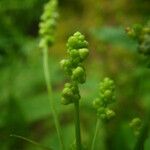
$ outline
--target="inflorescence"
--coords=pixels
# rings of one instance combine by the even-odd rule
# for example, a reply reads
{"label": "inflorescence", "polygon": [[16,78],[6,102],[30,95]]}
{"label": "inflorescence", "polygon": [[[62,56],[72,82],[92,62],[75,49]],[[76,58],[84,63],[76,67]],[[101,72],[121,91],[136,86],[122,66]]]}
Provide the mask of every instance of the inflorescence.
{"label": "inflorescence", "polygon": [[141,130],[142,122],[140,118],[136,118],[132,119],[132,120],[129,125],[130,125],[130,126],[133,130],[135,135],[138,136],[139,135]]}
{"label": "inflorescence", "polygon": [[52,45],[54,41],[54,34],[56,26],[58,16],[57,7],[58,3],[57,0],[50,0],[45,6],[44,8],[44,12],[42,16],[41,17],[41,21],[39,25],[39,33],[41,37],[40,43],[39,44],[40,48],[43,48],[48,47]]}
{"label": "inflorescence", "polygon": [[138,41],[138,49],[139,53],[143,54],[146,58],[148,66],[149,68],[150,66],[150,22],[147,22],[149,23],[145,26],[144,26],[137,24],[132,27],[133,28],[128,28],[126,29],[129,36]]}
{"label": "inflorescence", "polygon": [[99,97],[94,100],[93,102],[93,106],[96,108],[98,117],[99,118],[105,121],[109,120],[110,119],[115,116],[115,112],[111,109],[109,107],[110,103],[111,105],[115,100],[115,86],[114,81],[107,77],[101,82],[100,81],[99,90]]}
{"label": "inflorescence", "polygon": [[62,101],[61,99],[62,104],[69,104],[80,99],[80,96],[79,89],[78,85],[81,84],[85,83],[86,77],[86,73],[82,63],[87,57],[89,53],[88,47],[88,43],[85,39],[84,34],[83,36],[80,32],[76,32],[68,39],[67,46],[67,50],[68,58],[64,59],[60,62],[61,66],[70,79],[70,83],[66,83],[63,90],[62,95]]}

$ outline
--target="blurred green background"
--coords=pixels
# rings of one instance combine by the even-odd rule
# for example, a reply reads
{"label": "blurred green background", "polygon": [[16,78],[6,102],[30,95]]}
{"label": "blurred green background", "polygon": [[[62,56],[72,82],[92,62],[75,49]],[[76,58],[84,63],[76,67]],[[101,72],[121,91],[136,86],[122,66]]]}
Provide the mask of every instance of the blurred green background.
{"label": "blurred green background", "polygon": [[[116,86],[116,93],[117,99],[114,108],[116,112],[116,117],[106,125],[101,128],[99,136],[97,140],[97,150],[129,150],[133,148],[136,138],[129,126],[129,123],[133,117],[140,117],[143,121],[147,111],[150,109],[150,69],[146,68],[144,60],[142,56],[137,53],[137,42],[131,39],[126,35],[125,30],[126,26],[131,26],[136,23],[146,24],[150,16],[150,0],[59,0],[59,18],[56,33],[56,40],[54,46],[49,49],[50,65],[50,69],[52,76],[52,83],[56,105],[63,131],[63,136],[67,150],[71,147],[70,143],[74,143],[74,132],[73,111],[72,106],[62,106],[60,103],[61,91],[66,80],[64,73],[60,68],[59,61],[66,56],[66,48],[65,44],[68,37],[76,31],[81,31],[89,42],[90,56],[86,62],[87,76],[87,83],[80,87],[82,96],[81,105],[81,121],[82,137],[83,143],[86,147],[90,146],[94,131],[96,120],[96,113],[92,106],[92,102],[98,95],[98,84],[104,77],[108,76],[115,80]],[[48,0],[0,0],[0,92],[0,150],[41,150],[37,147],[22,140],[10,137],[11,134],[15,134],[30,138],[44,145],[51,147],[55,150],[59,150],[59,146],[53,119],[51,113],[43,72],[42,59],[42,53],[38,46],[39,37],[38,30],[39,19],[43,11],[43,6]],[[145,150],[150,150],[150,137],[145,142]]]}

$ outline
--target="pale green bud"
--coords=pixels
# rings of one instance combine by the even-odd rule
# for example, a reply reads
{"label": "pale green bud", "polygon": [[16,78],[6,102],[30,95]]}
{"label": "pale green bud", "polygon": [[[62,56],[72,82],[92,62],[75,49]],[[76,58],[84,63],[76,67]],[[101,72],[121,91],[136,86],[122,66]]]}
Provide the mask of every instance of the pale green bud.
{"label": "pale green bud", "polygon": [[78,66],[80,67],[77,67],[77,68],[73,70],[72,77],[72,79],[79,82],[80,83],[84,83],[86,78],[85,71],[82,67]]}
{"label": "pale green bud", "polygon": [[132,128],[135,135],[136,136],[138,136],[140,132],[142,126],[142,122],[140,118],[136,118],[132,119],[132,120],[129,125],[130,125],[131,129]]}
{"label": "pale green bud", "polygon": [[130,122],[129,126],[130,124],[130,127],[137,129],[141,127],[141,124],[142,122],[140,118],[135,118]]}
{"label": "pale green bud", "polygon": [[79,53],[80,57],[82,60],[86,59],[89,54],[89,50],[86,48],[81,48],[83,49],[79,49]]}
{"label": "pale green bud", "polygon": [[115,114],[116,115],[114,111],[110,109],[107,109],[106,111],[107,119],[109,120],[113,118],[114,116],[115,118]]}
{"label": "pale green bud", "polygon": [[69,50],[75,49],[86,48],[87,48],[88,44],[88,43],[85,39],[83,35],[79,32],[77,32],[72,36],[68,39],[68,41],[67,46]]}

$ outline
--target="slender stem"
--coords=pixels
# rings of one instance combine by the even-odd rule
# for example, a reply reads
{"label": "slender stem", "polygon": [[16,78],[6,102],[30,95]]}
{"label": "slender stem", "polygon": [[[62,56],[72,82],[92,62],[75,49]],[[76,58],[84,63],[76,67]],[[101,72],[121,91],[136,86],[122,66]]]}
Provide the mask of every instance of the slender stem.
{"label": "slender stem", "polygon": [[14,137],[20,139],[21,139],[34,145],[41,148],[42,149],[48,150],[52,150],[52,149],[44,146],[38,143],[37,142],[22,136],[14,134],[13,134],[9,136]]}
{"label": "slender stem", "polygon": [[61,130],[60,125],[58,119],[57,113],[54,105],[53,99],[53,95],[51,83],[50,73],[48,63],[48,49],[47,47],[43,49],[43,61],[44,73],[47,87],[49,98],[51,107],[52,113],[54,119],[55,125],[57,132],[61,148],[63,150],[65,149],[62,136],[61,134]]}
{"label": "slender stem", "polygon": [[76,143],[76,148],[77,150],[81,150],[81,146],[82,148],[81,144],[81,140],[80,127],[80,122],[79,109],[79,101],[75,101],[74,103],[75,111],[75,129]]}
{"label": "slender stem", "polygon": [[91,150],[94,150],[97,136],[100,124],[100,119],[97,119],[97,121],[94,135],[92,143]]}

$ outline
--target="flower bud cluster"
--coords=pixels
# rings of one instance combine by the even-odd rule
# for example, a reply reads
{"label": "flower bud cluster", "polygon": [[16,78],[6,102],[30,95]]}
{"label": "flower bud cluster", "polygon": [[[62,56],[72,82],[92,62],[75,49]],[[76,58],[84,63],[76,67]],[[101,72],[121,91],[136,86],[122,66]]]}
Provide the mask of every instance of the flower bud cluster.
{"label": "flower bud cluster", "polygon": [[138,40],[138,45],[139,43],[138,48],[139,52],[147,56],[150,56],[150,23],[148,23],[146,27],[145,25],[144,27],[140,25],[135,25],[131,28],[127,28],[127,32],[129,36],[133,38]]}
{"label": "flower bud cluster", "polygon": [[73,103],[74,99],[75,101],[80,99],[79,91],[78,86],[70,83],[66,83],[62,92],[62,101],[61,99],[62,104],[66,105],[72,103]]}
{"label": "flower bud cluster", "polygon": [[130,125],[130,126],[133,130],[135,135],[138,136],[140,132],[142,124],[142,123],[140,118],[136,118],[132,119],[132,120],[129,125]]}
{"label": "flower bud cluster", "polygon": [[71,103],[75,100],[79,100],[80,98],[80,96],[78,88],[78,84],[82,84],[84,83],[86,79],[86,75],[85,70],[82,64],[82,63],[87,57],[89,53],[89,50],[87,49],[88,43],[85,39],[84,34],[83,36],[80,32],[76,32],[68,39],[67,46],[67,50],[68,58],[61,60],[60,64],[63,69],[70,78],[71,79],[71,83],[67,83],[67,85],[65,85],[62,95],[62,102],[63,104],[67,104]]}
{"label": "flower bud cluster", "polygon": [[41,35],[41,39],[39,44],[40,48],[44,48],[50,46],[54,41],[54,33],[56,25],[56,21],[58,17],[57,8],[58,3],[57,0],[51,0],[45,5],[44,10],[44,12],[42,16],[41,17],[41,21],[39,25],[39,34]]}
{"label": "flower bud cluster", "polygon": [[110,119],[114,117],[115,116],[115,112],[109,108],[109,105],[113,103],[115,100],[115,86],[114,81],[107,77],[100,83],[99,89],[100,93],[99,91],[99,98],[96,98],[93,102],[93,106],[97,109],[97,113],[98,117],[99,117],[103,120],[105,120],[105,121]]}

